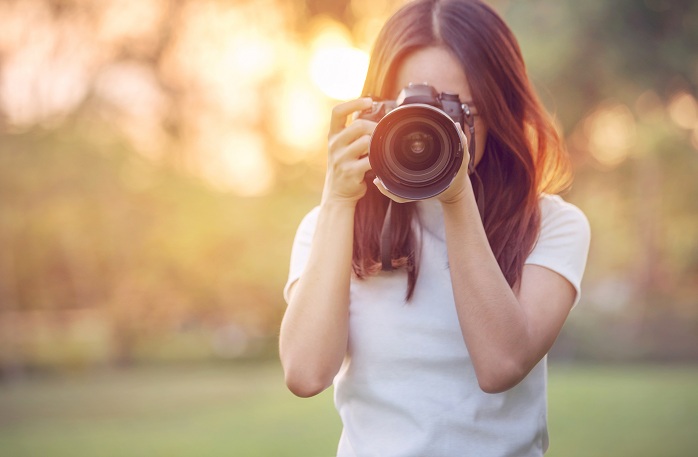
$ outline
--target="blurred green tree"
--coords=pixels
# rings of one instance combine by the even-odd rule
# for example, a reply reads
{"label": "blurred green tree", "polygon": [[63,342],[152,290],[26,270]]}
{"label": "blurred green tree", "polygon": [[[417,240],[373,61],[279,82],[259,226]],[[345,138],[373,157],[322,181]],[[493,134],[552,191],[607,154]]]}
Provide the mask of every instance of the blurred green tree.
{"label": "blurred green tree", "polygon": [[[41,361],[36,342],[43,330],[32,317],[39,313],[62,333],[70,310],[96,310],[106,329],[104,357],[119,362],[133,360],[147,341],[195,329],[210,341],[217,330],[233,324],[251,335],[274,337],[283,306],[281,296],[292,237],[302,215],[318,201],[324,173],[324,123],[333,100],[319,98],[306,73],[319,24],[364,46],[399,1],[377,3],[364,0],[308,1],[125,1],[82,2],[0,1],[0,252],[0,364],[6,373]],[[584,332],[606,328],[598,322],[626,327],[628,352],[642,340],[647,354],[684,354],[695,359],[698,330],[698,125],[698,2],[686,0],[497,1],[493,1],[519,37],[531,77],[566,135],[578,178],[566,197],[587,212],[594,234],[579,325]],[[291,122],[307,116],[307,125]]]}

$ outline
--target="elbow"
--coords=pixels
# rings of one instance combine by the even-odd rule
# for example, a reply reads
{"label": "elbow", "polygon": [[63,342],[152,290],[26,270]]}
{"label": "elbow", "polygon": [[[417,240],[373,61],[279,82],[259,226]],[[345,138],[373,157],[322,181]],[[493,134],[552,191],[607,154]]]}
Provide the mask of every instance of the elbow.
{"label": "elbow", "polygon": [[520,363],[513,361],[500,363],[495,367],[488,367],[476,373],[479,386],[482,391],[489,394],[501,393],[509,390],[519,384],[525,378],[529,371]]}
{"label": "elbow", "polygon": [[295,395],[302,398],[307,398],[315,396],[324,391],[328,386],[323,383],[306,380],[300,380],[287,377],[286,382],[287,388]]}
{"label": "elbow", "polygon": [[490,394],[496,394],[504,392],[514,387],[520,381],[513,381],[506,379],[500,379],[478,379],[479,386],[481,390],[485,393]]}
{"label": "elbow", "polygon": [[288,389],[295,395],[302,398],[307,398],[312,397],[321,393],[328,388],[331,383],[331,379],[328,383],[322,376],[316,376],[306,372],[299,372],[287,369],[285,372],[285,382]]}
{"label": "elbow", "polygon": [[311,354],[306,350],[300,350],[284,348],[283,344],[280,348],[280,359],[283,370],[285,382],[288,389],[295,395],[302,398],[312,397],[323,392],[331,385],[340,366],[336,367],[322,357],[317,357],[317,354]]}

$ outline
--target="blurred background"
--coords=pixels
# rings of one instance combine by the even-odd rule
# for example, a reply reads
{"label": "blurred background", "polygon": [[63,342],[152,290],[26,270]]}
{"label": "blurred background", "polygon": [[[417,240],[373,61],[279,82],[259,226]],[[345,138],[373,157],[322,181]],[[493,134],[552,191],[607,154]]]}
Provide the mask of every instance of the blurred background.
{"label": "blurred background", "polygon": [[[282,296],[293,236],[302,216],[319,202],[325,168],[326,136],[331,106],[360,95],[371,45],[382,24],[404,0],[0,0],[0,455],[90,455],[332,455],[339,430],[328,393],[312,400],[298,400],[285,393],[276,355],[277,330],[285,307]],[[586,212],[592,227],[592,244],[581,303],[575,308],[551,354],[551,428],[562,436],[557,455],[660,455],[646,446],[653,441],[678,443],[674,454],[664,446],[661,455],[687,455],[698,446],[694,433],[698,426],[698,83],[698,2],[687,0],[491,1],[518,36],[533,82],[566,139],[576,173],[574,185],[564,197]],[[594,445],[618,444],[613,434],[590,441],[578,427],[598,423],[597,411],[579,409],[592,404],[611,414],[654,397],[664,417],[650,406],[613,419],[631,424],[622,435],[656,432],[634,447],[596,453]],[[641,412],[672,425],[656,436],[657,422],[636,423]],[[635,388],[612,409],[607,402],[629,387]],[[586,445],[576,454],[564,449]]]}

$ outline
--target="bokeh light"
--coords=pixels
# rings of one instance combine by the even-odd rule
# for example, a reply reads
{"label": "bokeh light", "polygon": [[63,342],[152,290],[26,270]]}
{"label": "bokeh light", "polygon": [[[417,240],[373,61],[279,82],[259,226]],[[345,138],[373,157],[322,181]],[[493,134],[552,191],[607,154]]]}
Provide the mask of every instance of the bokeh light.
{"label": "bokeh light", "polygon": [[318,86],[323,93],[332,98],[340,100],[347,100],[360,97],[368,65],[368,54],[356,48],[345,46],[340,47],[319,48],[313,55],[310,70],[313,82]]}
{"label": "bokeh light", "polygon": [[609,167],[614,167],[620,164],[627,158],[635,139],[636,127],[634,116],[632,112],[625,104],[614,104],[603,107],[591,114],[584,122],[584,128],[588,141],[588,146],[590,154],[603,165]]}
{"label": "bokeh light", "polygon": [[668,106],[668,110],[670,117],[674,122],[675,124],[684,129],[691,130],[698,127],[698,105],[694,97],[690,94],[686,92],[682,92],[672,97]]}
{"label": "bokeh light", "polygon": [[278,101],[279,109],[275,111],[276,126],[274,130],[280,141],[289,148],[275,154],[282,163],[292,164],[312,157],[317,150],[322,147],[325,137],[319,134],[320,131],[325,131],[329,125],[329,106],[315,87],[306,82],[290,82],[282,87],[278,94]]}
{"label": "bokeh light", "polygon": [[205,177],[214,185],[222,191],[232,191],[241,196],[254,196],[264,194],[271,189],[274,179],[272,168],[264,151],[264,145],[260,137],[247,131],[236,129],[231,129],[223,136],[210,136],[206,142],[210,147],[201,150],[205,157],[201,161],[201,168]]}
{"label": "bokeh light", "polygon": [[325,17],[319,17],[313,25],[314,35],[311,45],[312,55],[309,66],[309,74],[314,84],[327,96],[337,100],[349,100],[360,96],[368,66],[369,57],[366,52],[353,46],[351,32],[343,25]]}

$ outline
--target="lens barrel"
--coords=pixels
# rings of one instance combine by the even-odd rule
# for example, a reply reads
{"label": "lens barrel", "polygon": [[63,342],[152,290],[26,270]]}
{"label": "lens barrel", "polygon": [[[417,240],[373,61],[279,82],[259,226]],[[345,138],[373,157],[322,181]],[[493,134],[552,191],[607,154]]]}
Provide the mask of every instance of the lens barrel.
{"label": "lens barrel", "polygon": [[427,104],[407,104],[398,107],[386,114],[378,123],[371,138],[369,150],[369,161],[374,172],[388,191],[400,197],[412,200],[420,200],[436,196],[448,188],[462,165],[464,147],[456,124],[450,116],[440,109]]}

